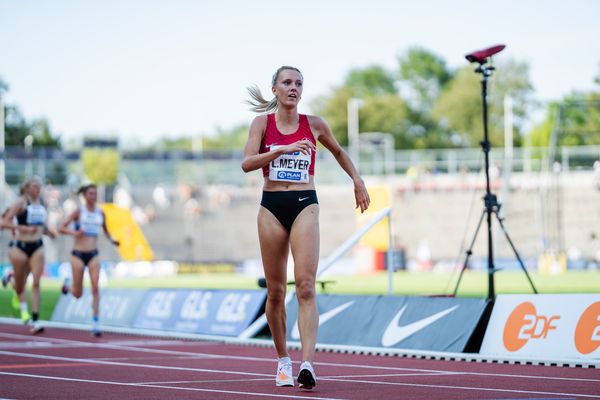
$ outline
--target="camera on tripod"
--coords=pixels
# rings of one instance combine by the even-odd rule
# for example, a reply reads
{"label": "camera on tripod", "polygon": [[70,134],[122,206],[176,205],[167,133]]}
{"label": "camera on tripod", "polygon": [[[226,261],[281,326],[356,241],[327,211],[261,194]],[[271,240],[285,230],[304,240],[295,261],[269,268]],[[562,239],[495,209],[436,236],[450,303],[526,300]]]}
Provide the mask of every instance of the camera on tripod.
{"label": "camera on tripod", "polygon": [[492,215],[495,216],[504,234],[531,286],[534,293],[538,293],[526,269],[524,264],[503,223],[503,219],[499,215],[499,211],[501,207],[496,195],[490,191],[489,160],[490,143],[488,139],[488,117],[487,94],[487,84],[488,80],[495,68],[487,64],[490,60],[492,56],[503,50],[507,46],[503,45],[496,45],[491,47],[470,53],[465,56],[469,62],[475,62],[479,64],[474,72],[482,74],[481,89],[483,108],[483,118],[484,138],[480,143],[484,153],[486,185],[486,193],[483,198],[484,202],[484,207],[471,243],[466,252],[466,257],[457,281],[454,292],[454,296],[456,296],[460,282],[469,262],[477,235],[481,227],[484,217],[487,217],[488,255],[488,299],[490,303],[494,301],[495,297],[494,280],[494,274],[496,271],[494,264],[492,230]]}

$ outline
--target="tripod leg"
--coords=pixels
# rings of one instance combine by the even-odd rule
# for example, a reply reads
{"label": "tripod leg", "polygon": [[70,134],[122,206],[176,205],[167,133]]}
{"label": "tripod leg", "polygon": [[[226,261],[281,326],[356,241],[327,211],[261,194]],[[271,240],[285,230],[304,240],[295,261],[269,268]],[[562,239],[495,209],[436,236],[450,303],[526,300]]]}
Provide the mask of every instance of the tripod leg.
{"label": "tripod leg", "polygon": [[474,246],[477,236],[483,221],[484,216],[486,215],[485,208],[480,217],[478,224],[471,242],[468,249],[467,248],[465,260],[460,272],[453,294],[454,298],[456,296],[461,280],[465,270],[468,266],[469,259],[472,254],[472,250]]}
{"label": "tripod leg", "polygon": [[517,259],[520,265],[520,266],[529,282],[532,289],[535,294],[539,294],[538,293],[532,281],[518,252],[509,236],[507,231],[503,223],[503,220],[498,215],[496,210],[494,213],[505,236]]}

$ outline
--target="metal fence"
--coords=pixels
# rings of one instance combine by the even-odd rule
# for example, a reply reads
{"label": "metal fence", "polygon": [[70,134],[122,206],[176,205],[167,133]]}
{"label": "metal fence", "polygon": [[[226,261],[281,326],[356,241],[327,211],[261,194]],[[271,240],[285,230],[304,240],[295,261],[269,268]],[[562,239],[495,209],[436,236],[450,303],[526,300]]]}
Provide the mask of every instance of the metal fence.
{"label": "metal fence", "polygon": [[[250,177],[240,172],[241,155],[241,150],[197,153],[179,151],[143,152],[121,151],[120,170],[132,184],[147,184],[187,182],[200,182],[204,184],[244,184]],[[478,148],[454,149],[402,150],[383,154],[379,149],[362,148],[356,161],[363,175],[409,174],[415,169],[435,173],[455,173],[479,171],[482,167],[482,151]],[[18,184],[31,174],[36,174],[49,183],[62,184],[76,184],[84,173],[80,161],[80,151],[63,151],[54,149],[34,148],[30,152],[21,147],[7,147],[5,152],[6,180],[9,184]],[[541,172],[548,164],[549,148],[515,148],[510,159],[506,157],[503,148],[493,148],[490,152],[490,165],[496,168],[505,169],[510,165],[510,170],[518,172]],[[600,159],[600,146],[559,147],[550,163],[560,163],[562,171],[591,170]],[[318,153],[318,180],[327,183],[344,182],[346,176],[334,167],[335,161],[329,152],[322,151]]]}

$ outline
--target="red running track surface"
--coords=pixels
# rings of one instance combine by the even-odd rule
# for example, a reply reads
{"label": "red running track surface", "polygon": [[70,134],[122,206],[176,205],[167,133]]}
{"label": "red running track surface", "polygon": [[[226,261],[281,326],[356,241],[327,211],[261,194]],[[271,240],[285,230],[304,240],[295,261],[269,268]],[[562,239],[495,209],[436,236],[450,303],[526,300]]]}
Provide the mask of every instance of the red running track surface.
{"label": "red running track surface", "polygon": [[[269,348],[185,340],[174,340],[108,333],[100,338],[92,338],[88,332],[51,328],[36,336],[30,335],[26,327],[0,324],[0,398],[19,399],[166,399],[272,399],[283,398],[330,399],[522,399],[575,399],[600,398],[600,372],[596,369],[476,363],[334,353],[317,353],[315,368],[318,378],[317,385],[312,391],[303,391],[297,388],[278,388],[273,384],[276,365],[274,350]],[[296,374],[301,360],[298,352],[291,351]]]}

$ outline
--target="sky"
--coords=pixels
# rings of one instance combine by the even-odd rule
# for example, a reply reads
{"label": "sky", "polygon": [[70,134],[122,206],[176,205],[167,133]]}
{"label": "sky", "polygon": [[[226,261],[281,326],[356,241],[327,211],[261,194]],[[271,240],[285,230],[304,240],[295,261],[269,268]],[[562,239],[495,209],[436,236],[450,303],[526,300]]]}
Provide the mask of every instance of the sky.
{"label": "sky", "polygon": [[520,0],[487,1],[475,0],[305,0],[301,1],[263,0],[101,0],[0,0],[0,78],[10,86],[3,101],[18,106],[27,119],[44,117],[49,120],[52,131],[67,141],[79,140],[88,134],[118,136],[123,143],[150,143],[162,137],[213,135],[219,129],[227,130],[250,122],[254,115],[248,110],[246,86],[256,84],[269,95],[271,76],[280,65],[294,65],[302,71],[305,83],[300,112],[310,112],[311,102],[341,84],[349,70],[377,64],[391,70],[397,69],[398,58],[412,46],[420,46],[437,54],[453,69],[467,65],[464,54],[496,44],[506,44],[506,49],[495,57],[528,62],[537,100],[544,102],[558,99],[574,90],[591,90],[594,86],[593,79],[600,74],[600,0]]}

